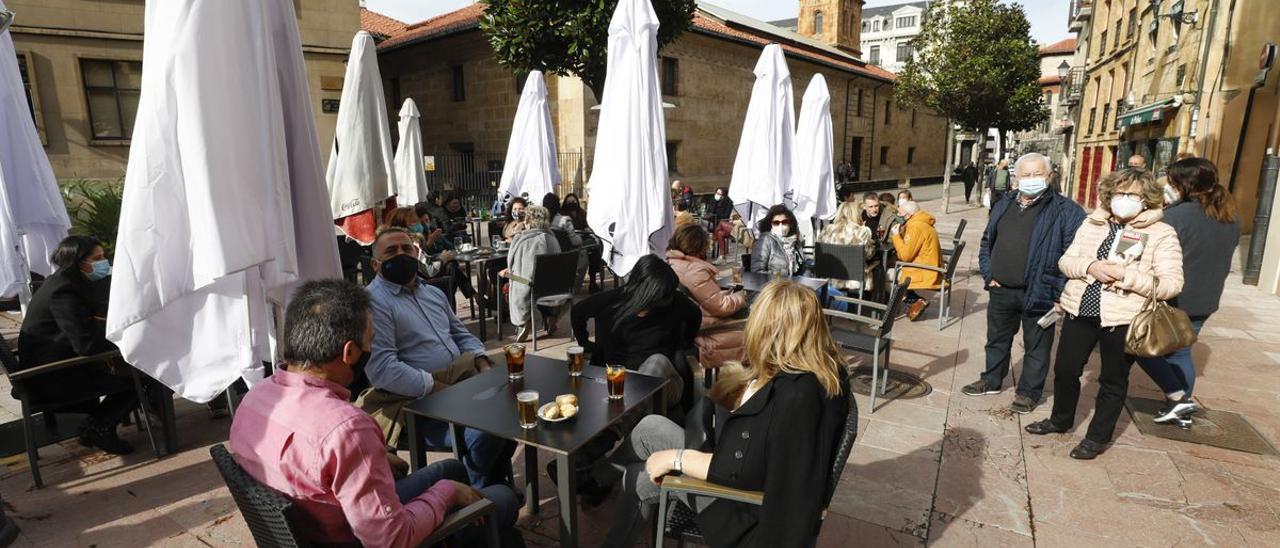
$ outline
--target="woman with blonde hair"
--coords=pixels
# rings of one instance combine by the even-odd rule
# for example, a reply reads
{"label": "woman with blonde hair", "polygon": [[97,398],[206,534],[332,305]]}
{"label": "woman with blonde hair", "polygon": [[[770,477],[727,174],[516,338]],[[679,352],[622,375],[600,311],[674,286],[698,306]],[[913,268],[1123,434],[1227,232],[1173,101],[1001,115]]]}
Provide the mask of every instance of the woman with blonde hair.
{"label": "woman with blonde hair", "polygon": [[784,547],[810,546],[818,533],[822,512],[829,501],[828,476],[850,409],[846,367],[824,320],[816,293],[794,282],[781,280],[770,283],[754,301],[745,332],[749,365],[727,364],[707,397],[689,418],[690,432],[662,416],[652,415],[642,420],[610,459],[626,469],[624,491],[617,515],[605,541],[605,546],[631,546],[643,531],[659,494],[658,481],[667,474],[678,473],[735,489],[762,491],[765,497],[762,506],[696,496],[682,502],[697,512],[696,522],[711,546]]}
{"label": "woman with blonde hair", "polygon": [[[824,228],[817,238],[818,242],[823,243],[845,245],[864,245],[864,253],[867,260],[873,258],[876,252],[873,231],[863,223],[858,204],[853,202],[841,203],[832,222]],[[830,285],[841,290],[858,290],[867,282],[863,280],[833,280]]]}
{"label": "woman with blonde hair", "polygon": [[1066,432],[1073,426],[1080,392],[1080,377],[1094,347],[1099,348],[1101,367],[1094,415],[1084,439],[1069,453],[1072,458],[1086,460],[1096,458],[1109,444],[1126,398],[1129,376],[1135,357],[1124,352],[1129,326],[1148,298],[1167,300],[1178,297],[1183,285],[1182,251],[1176,231],[1163,221],[1164,190],[1147,169],[1129,168],[1106,175],[1099,185],[1099,205],[1077,231],[1073,241],[1059,261],[1059,269],[1067,279],[1059,304],[1065,316],[1055,361],[1054,399],[1051,417],[1025,426],[1028,433],[1039,435]]}

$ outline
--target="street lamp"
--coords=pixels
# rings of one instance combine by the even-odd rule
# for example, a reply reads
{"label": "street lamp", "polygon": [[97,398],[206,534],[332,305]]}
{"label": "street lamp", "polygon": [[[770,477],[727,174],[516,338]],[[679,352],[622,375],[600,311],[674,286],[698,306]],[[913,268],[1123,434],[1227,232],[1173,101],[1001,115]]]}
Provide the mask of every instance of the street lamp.
{"label": "street lamp", "polygon": [[1071,68],[1069,62],[1064,61],[1057,67],[1057,73],[1060,78],[1065,81],[1069,73]]}

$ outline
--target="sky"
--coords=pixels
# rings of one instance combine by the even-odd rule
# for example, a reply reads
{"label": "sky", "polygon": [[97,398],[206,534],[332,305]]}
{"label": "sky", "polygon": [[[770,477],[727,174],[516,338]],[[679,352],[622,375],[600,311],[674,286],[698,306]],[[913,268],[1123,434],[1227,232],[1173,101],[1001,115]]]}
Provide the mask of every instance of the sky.
{"label": "sky", "polygon": [[[1067,13],[1069,0],[1021,0],[1030,21],[1032,38],[1042,44],[1052,43],[1070,36],[1067,30]],[[473,0],[365,0],[366,8],[411,23],[452,11],[471,4]],[[711,0],[710,3],[762,20],[769,21],[796,17],[798,10],[798,1],[778,0]],[[868,0],[864,6],[871,7],[903,3],[899,0]]]}

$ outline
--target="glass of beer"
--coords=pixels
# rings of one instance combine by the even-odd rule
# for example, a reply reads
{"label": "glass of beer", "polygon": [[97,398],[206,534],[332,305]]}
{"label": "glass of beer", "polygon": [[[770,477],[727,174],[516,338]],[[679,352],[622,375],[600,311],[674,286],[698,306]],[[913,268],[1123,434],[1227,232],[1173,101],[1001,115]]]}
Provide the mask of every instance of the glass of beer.
{"label": "glass of beer", "polygon": [[612,400],[618,400],[623,398],[626,374],[626,369],[621,365],[608,365],[606,368],[606,376],[608,391],[608,398]]}
{"label": "glass of beer", "polygon": [[742,284],[742,267],[738,266],[731,267],[733,283],[738,284]]}
{"label": "glass of beer", "polygon": [[516,397],[520,426],[524,429],[530,429],[536,427],[538,422],[537,411],[539,404],[539,396],[538,392],[530,390],[526,390],[517,393]]}
{"label": "glass of beer", "polygon": [[573,346],[568,348],[567,352],[568,360],[568,368],[570,376],[575,377],[581,376],[585,360],[584,353],[584,348],[580,346]]}
{"label": "glass of beer", "polygon": [[506,361],[510,380],[517,380],[524,377],[525,347],[523,344],[514,343],[509,344],[504,347]]}

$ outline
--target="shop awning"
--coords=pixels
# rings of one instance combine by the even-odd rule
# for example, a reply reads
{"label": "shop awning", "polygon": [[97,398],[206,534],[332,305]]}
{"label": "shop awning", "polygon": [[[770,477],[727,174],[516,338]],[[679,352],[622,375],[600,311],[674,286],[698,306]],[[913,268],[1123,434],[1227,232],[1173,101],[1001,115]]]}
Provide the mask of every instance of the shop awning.
{"label": "shop awning", "polygon": [[1169,98],[1132,109],[1119,115],[1117,122],[1120,130],[1136,125],[1159,121],[1165,118],[1165,111],[1175,106],[1175,99]]}

